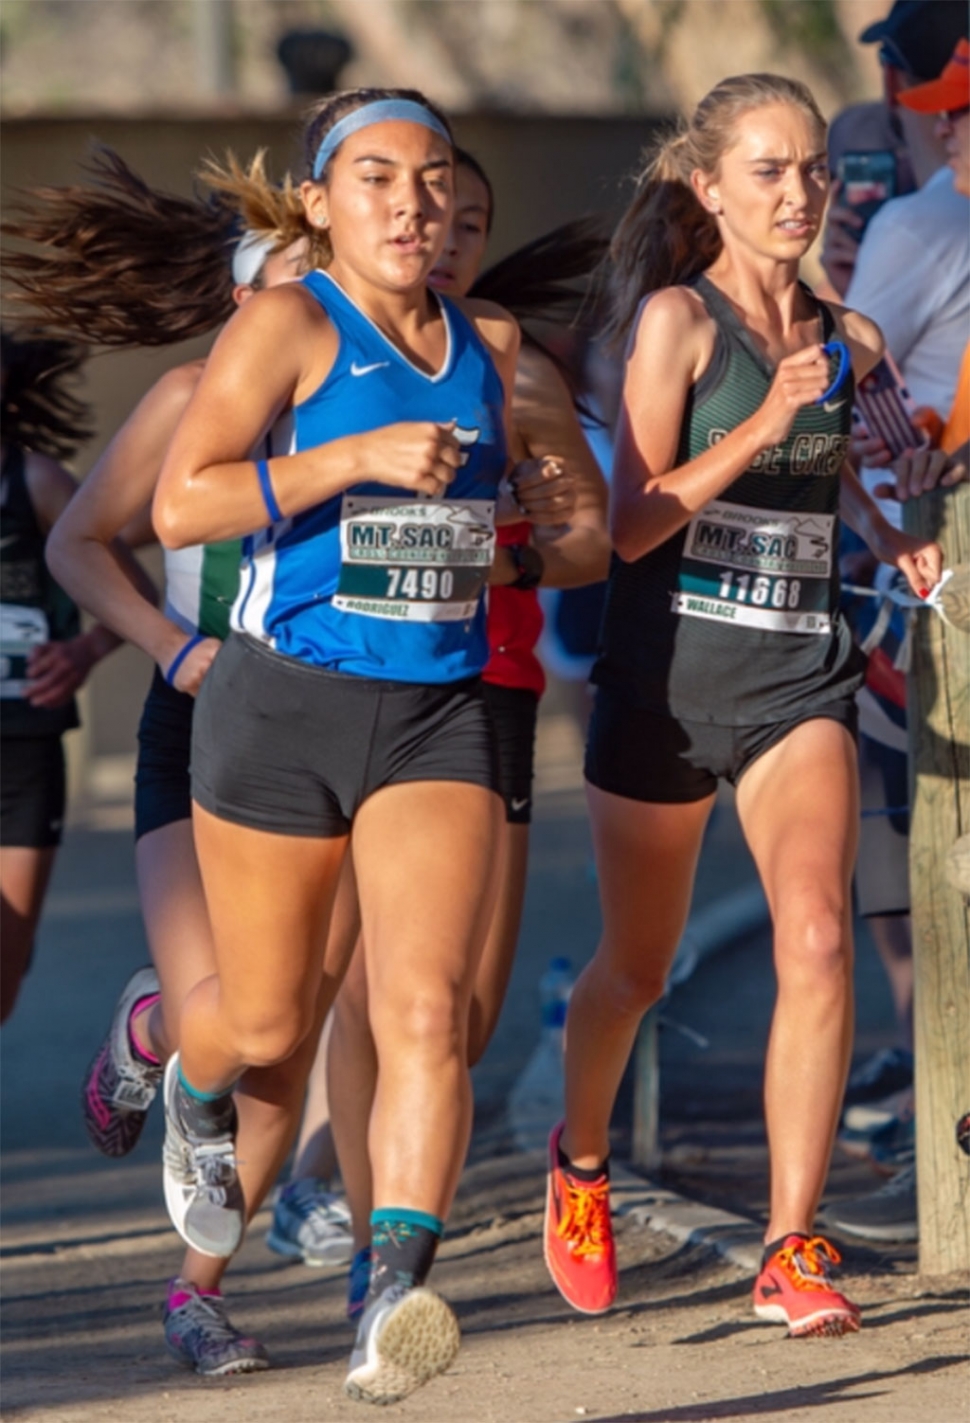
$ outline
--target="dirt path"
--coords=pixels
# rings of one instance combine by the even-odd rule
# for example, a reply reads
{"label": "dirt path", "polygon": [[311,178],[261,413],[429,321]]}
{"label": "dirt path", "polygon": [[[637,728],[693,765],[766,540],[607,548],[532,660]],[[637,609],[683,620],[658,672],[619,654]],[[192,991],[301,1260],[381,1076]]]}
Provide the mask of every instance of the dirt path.
{"label": "dirt path", "polygon": [[[435,1281],[459,1310],[465,1341],[456,1368],[410,1400],[379,1415],[433,1423],[700,1423],[704,1420],[790,1420],[825,1419],[825,1423],[966,1423],[968,1389],[965,1295],[955,1286],[922,1295],[912,1275],[853,1277],[854,1294],[867,1306],[865,1331],[850,1339],[792,1342],[750,1316],[748,1279],[710,1254],[630,1223],[621,1223],[622,1294],[618,1309],[599,1321],[572,1316],[550,1286],[541,1258],[541,1159],[500,1156],[473,1166],[466,1176]],[[280,1263],[264,1246],[265,1217],[258,1222],[230,1279],[234,1318],[266,1341],[276,1367],[265,1374],[210,1383],[180,1371],[164,1354],[160,1324],[160,1284],[177,1260],[162,1211],[149,1203],[157,1190],[154,1165],[104,1166],[77,1177],[61,1162],[37,1163],[6,1186],[6,1209],[25,1223],[8,1228],[4,1253],[4,1415],[49,1423],[183,1423],[197,1419],[210,1423],[343,1423],[368,1417],[366,1406],[347,1401],[341,1390],[351,1335],[342,1317],[343,1280]],[[31,1224],[26,1204],[42,1208]]]}

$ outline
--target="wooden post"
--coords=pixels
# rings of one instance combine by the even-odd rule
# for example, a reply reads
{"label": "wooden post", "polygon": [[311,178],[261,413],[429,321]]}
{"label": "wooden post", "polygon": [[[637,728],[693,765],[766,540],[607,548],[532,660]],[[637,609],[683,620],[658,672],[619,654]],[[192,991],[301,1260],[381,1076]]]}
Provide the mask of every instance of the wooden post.
{"label": "wooden post", "polygon": [[[915,981],[916,1119],[920,1271],[931,1276],[970,1269],[970,1159],[957,1147],[956,1123],[970,1108],[970,906],[948,873],[948,861],[956,841],[970,830],[970,634],[929,610],[916,612],[909,694],[911,793],[910,873]],[[943,545],[946,567],[970,564],[970,484],[907,502],[904,508],[907,531],[936,539]]]}
{"label": "wooden post", "polygon": [[655,1005],[645,1016],[641,1024],[635,1045],[632,1159],[635,1164],[648,1173],[657,1172],[661,1163],[659,1132],[659,1059],[658,1028],[659,1006]]}

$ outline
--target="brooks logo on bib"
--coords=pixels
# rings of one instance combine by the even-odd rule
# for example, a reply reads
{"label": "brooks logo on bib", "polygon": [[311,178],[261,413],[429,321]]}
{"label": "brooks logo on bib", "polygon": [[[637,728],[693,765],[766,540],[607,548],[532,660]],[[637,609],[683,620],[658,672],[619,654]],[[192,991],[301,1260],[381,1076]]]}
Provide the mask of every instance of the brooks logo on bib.
{"label": "brooks logo on bib", "polygon": [[826,633],[831,629],[830,596],[835,519],[833,515],[772,511],[714,500],[692,519],[687,531],[671,610],[680,614],[777,632]]}
{"label": "brooks logo on bib", "polygon": [[495,553],[494,502],[486,500],[428,501],[345,495],[342,501],[340,526],[341,568],[332,606],[345,612],[389,620],[427,622],[466,621],[474,616]]}

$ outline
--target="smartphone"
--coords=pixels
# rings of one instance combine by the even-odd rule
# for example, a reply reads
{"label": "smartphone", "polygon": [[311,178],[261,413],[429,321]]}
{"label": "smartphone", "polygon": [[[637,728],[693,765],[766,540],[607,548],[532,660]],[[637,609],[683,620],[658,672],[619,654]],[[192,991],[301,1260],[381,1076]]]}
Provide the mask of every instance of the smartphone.
{"label": "smartphone", "polygon": [[895,154],[888,150],[846,152],[840,157],[837,167],[837,175],[842,187],[840,202],[850,208],[862,219],[863,226],[856,235],[861,236],[872,217],[884,203],[895,196],[897,183]]}

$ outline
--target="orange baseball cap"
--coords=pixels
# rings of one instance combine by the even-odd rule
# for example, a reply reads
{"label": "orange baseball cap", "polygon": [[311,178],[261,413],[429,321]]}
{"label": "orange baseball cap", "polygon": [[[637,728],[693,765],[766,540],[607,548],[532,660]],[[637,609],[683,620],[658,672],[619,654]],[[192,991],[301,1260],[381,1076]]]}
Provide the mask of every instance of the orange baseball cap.
{"label": "orange baseball cap", "polygon": [[939,113],[950,112],[970,106],[970,40],[960,39],[952,57],[938,78],[898,93],[898,100],[900,104],[914,111],[928,113]]}

